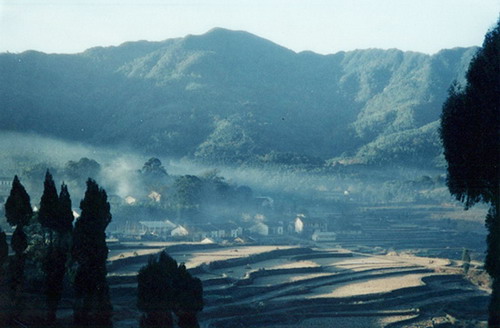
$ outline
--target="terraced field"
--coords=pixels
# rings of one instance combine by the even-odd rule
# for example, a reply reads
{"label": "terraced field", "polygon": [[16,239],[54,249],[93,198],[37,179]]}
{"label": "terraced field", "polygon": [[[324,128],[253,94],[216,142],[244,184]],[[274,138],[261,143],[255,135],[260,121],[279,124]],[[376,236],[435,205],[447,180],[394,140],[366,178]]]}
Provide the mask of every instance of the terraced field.
{"label": "terraced field", "polygon": [[179,262],[184,262],[194,275],[202,279],[204,285],[205,307],[199,318],[202,327],[260,327],[283,328],[314,327],[425,327],[453,321],[468,320],[486,320],[486,313],[488,293],[469,283],[448,260],[408,256],[363,254],[340,249],[317,248],[286,246],[270,246],[222,247],[215,245],[142,245],[134,250],[130,244],[127,249],[113,251],[114,260],[110,265],[109,279],[115,312],[115,327],[136,327],[139,314],[135,307],[136,272],[147,260],[149,254],[160,251],[166,246],[167,252]]}

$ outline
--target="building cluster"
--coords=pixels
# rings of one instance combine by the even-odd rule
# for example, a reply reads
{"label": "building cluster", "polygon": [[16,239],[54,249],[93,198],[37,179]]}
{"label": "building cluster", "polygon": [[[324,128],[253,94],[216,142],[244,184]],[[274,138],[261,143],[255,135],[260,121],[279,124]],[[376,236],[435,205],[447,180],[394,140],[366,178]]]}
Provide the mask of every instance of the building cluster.
{"label": "building cluster", "polygon": [[327,220],[319,218],[310,218],[300,214],[293,219],[286,221],[274,221],[270,222],[258,218],[254,220],[231,221],[222,223],[213,223],[193,224],[185,225],[177,224],[167,219],[160,221],[139,221],[138,225],[131,226],[112,233],[114,237],[120,240],[134,239],[135,240],[165,241],[174,240],[214,242],[241,242],[250,241],[263,238],[290,235],[314,240],[315,241],[334,241],[336,237],[335,232],[329,231]]}

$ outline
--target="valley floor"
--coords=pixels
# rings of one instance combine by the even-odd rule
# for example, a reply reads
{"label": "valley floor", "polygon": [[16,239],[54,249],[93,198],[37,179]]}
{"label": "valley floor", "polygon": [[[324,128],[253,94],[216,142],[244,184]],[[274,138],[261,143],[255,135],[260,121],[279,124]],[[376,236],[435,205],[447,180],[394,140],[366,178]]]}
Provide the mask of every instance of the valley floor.
{"label": "valley floor", "polygon": [[114,249],[109,278],[115,313],[115,327],[136,327],[139,315],[135,306],[136,294],[135,273],[146,262],[149,254],[160,251],[166,246],[167,252],[179,262],[184,262],[194,275],[202,279],[204,286],[205,308],[199,316],[201,326],[205,328],[248,327],[296,328],[303,327],[423,327],[444,324],[460,327],[460,321],[480,327],[485,322],[488,299],[488,290],[479,288],[464,277],[457,263],[446,259],[419,257],[392,252],[386,255],[375,255],[339,248],[335,245],[321,244],[302,246],[277,245],[267,246],[226,246],[193,244],[185,245],[162,245],[128,244],[125,249]]}

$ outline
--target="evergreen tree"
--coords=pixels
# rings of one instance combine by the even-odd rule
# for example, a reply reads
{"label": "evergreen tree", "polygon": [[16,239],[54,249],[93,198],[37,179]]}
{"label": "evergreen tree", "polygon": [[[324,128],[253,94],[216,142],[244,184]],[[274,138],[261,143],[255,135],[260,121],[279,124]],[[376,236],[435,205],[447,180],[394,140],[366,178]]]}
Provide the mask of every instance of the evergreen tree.
{"label": "evergreen tree", "polygon": [[5,214],[8,223],[12,226],[16,226],[12,236],[11,243],[12,248],[15,254],[9,264],[9,274],[10,300],[12,304],[13,311],[10,315],[11,319],[17,316],[20,312],[22,308],[22,304],[21,289],[24,278],[25,260],[25,256],[24,252],[27,247],[27,238],[23,229],[28,223],[33,214],[30,202],[30,197],[16,175],[13,180],[12,187],[8,198],[5,204]]}
{"label": "evergreen tree", "polygon": [[10,194],[5,204],[5,214],[8,223],[12,226],[16,226],[16,228],[22,228],[27,225],[29,221],[33,214],[30,202],[30,198],[26,191],[24,187],[20,182],[16,174],[14,178],[11,189]]}
{"label": "evergreen tree", "polygon": [[61,186],[61,190],[59,196],[58,219],[55,229],[57,231],[60,233],[67,233],[72,231],[73,227],[74,216],[73,214],[71,198],[66,185],[63,183]]}
{"label": "evergreen tree", "polygon": [[[50,222],[51,235],[53,230],[57,233],[54,241],[51,237],[51,243],[49,246],[44,262],[45,282],[45,291],[47,307],[47,321],[51,323],[55,322],[57,309],[59,303],[62,295],[64,278],[70,245],[73,216],[71,205],[71,199],[65,183],[61,187],[61,191],[57,201],[45,202],[46,213],[50,213],[49,219],[44,222]],[[47,183],[47,177],[46,179],[44,195],[52,195],[52,191],[46,193],[47,188],[55,190],[55,185],[52,183]],[[41,210],[44,199],[42,195]],[[54,199],[46,196],[45,200],[50,199]],[[55,207],[50,207],[49,204]]]}
{"label": "evergreen tree", "polygon": [[467,84],[462,88],[452,85],[448,98],[444,104],[441,119],[441,137],[444,148],[444,154],[448,164],[447,173],[447,184],[450,191],[457,199],[465,204],[466,209],[479,202],[486,202],[491,206],[486,219],[486,226],[488,230],[485,268],[493,280],[492,289],[492,295],[489,311],[489,327],[500,327],[500,229],[499,206],[500,197],[499,193],[500,153],[500,18],[493,29],[487,33],[482,47],[472,60],[466,75]]}
{"label": "evergreen tree", "polygon": [[0,230],[0,277],[4,276],[3,275],[3,266],[6,261],[7,261],[8,257],[8,246],[5,232],[1,231],[1,228]]}
{"label": "evergreen tree", "polygon": [[176,293],[174,311],[178,319],[178,324],[180,328],[198,328],[199,324],[197,318],[197,313],[203,309],[203,290],[201,281],[197,278],[193,278],[186,268],[184,264],[181,264],[177,270],[175,285],[174,284]]}
{"label": "evergreen tree", "polygon": [[47,170],[45,175],[44,188],[40,203],[40,207],[38,213],[38,219],[40,223],[44,228],[52,230],[56,228],[58,221],[59,200],[55,184],[52,176],[48,170]]}
{"label": "evergreen tree", "polygon": [[161,252],[157,258],[151,257],[147,265],[140,269],[138,276],[138,308],[145,313],[141,318],[141,327],[145,328],[156,327],[173,327],[173,320],[172,311],[176,315],[178,319],[177,323],[180,328],[195,328],[199,326],[196,316],[197,312],[201,311],[203,307],[203,294],[202,285],[200,280],[192,277],[183,264],[177,266],[177,262],[164,252]]}
{"label": "evergreen tree", "polygon": [[65,274],[67,255],[67,251],[59,247],[50,247],[44,264],[45,278],[45,291],[47,310],[47,322],[51,323],[55,322],[57,309],[59,303],[62,295],[64,275]]}
{"label": "evergreen tree", "polygon": [[159,327],[166,328],[173,327],[173,322],[172,313],[174,294],[173,277],[178,264],[169,256],[162,252],[158,258],[150,257],[148,264],[139,271],[138,278],[138,292],[137,307],[144,313],[141,318],[140,327],[145,328]]}
{"label": "evergreen tree", "polygon": [[77,264],[77,268],[74,283],[76,298],[74,314],[74,320],[77,325],[87,326],[91,324],[101,327],[111,327],[112,308],[109,297],[109,288],[106,279],[107,272],[106,265],[108,250],[105,239],[105,230],[111,220],[110,206],[107,200],[106,192],[92,179],[88,179],[87,188],[84,199],[80,202],[81,215],[75,223],[73,238],[72,255]]}

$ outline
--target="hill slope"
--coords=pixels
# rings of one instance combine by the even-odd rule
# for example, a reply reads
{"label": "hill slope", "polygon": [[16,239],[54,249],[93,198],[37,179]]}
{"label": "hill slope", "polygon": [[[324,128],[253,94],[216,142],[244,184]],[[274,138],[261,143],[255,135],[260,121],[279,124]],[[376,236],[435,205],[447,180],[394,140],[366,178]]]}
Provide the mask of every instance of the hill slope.
{"label": "hill slope", "polygon": [[[214,29],[203,35],[168,40],[161,42],[130,42],[117,47],[93,48],[77,55],[50,55],[31,51],[19,54],[0,54],[0,129],[32,132],[102,145],[127,144],[144,152],[177,156],[191,156],[210,161],[235,162],[254,159],[271,152],[304,154],[324,159],[351,156],[367,162],[376,160],[373,144],[379,147],[392,147],[391,143],[383,140],[395,136],[403,143],[400,150],[423,159],[434,159],[441,151],[436,139],[437,120],[449,85],[455,79],[461,79],[476,48],[460,48],[442,51],[433,56],[396,50],[360,50],[323,56],[309,52],[297,53],[245,32]],[[412,136],[424,129],[429,147],[411,148]],[[392,159],[403,163],[409,156],[403,155]]]}

